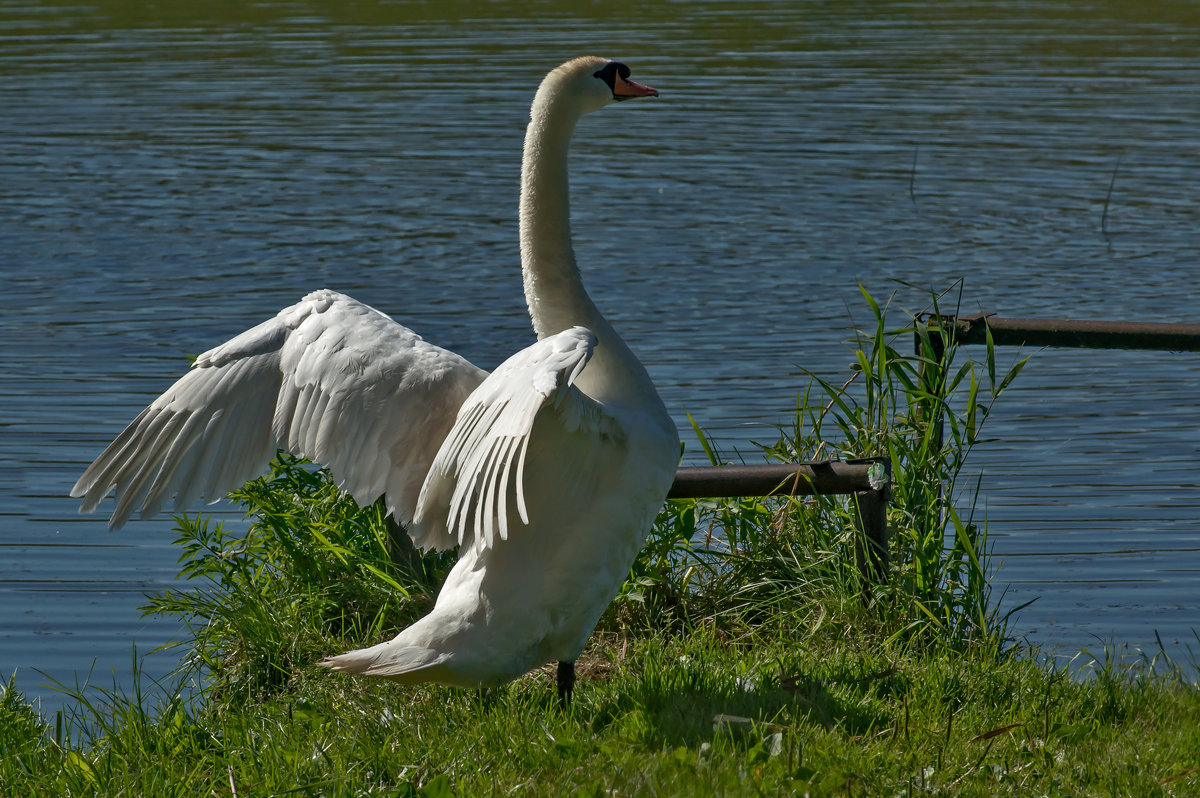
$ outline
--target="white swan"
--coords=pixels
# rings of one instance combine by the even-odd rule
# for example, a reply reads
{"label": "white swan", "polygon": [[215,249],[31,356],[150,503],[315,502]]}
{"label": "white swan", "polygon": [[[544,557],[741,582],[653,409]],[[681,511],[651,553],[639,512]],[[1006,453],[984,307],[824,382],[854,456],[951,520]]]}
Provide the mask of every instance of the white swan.
{"label": "white swan", "polygon": [[462,687],[501,684],[549,661],[558,660],[559,699],[569,701],[574,680],[573,663],[639,550],[673,479],[679,451],[677,432],[646,371],[589,299],[576,266],[569,231],[567,151],[578,118],[613,101],[658,94],[630,80],[625,64],[586,56],[563,64],[545,77],[533,101],[525,143],[520,204],[520,242],[526,299],[538,340],[488,374],[457,355],[432,345],[385,315],[341,294],[323,289],[198,358],[189,372],[140,414],[84,472],[70,495],[83,498],[80,512],[90,512],[115,487],[117,504],[108,526],[118,529],[137,510],[148,518],[174,494],[177,511],[204,497],[212,502],[263,471],[279,448],[328,466],[341,487],[363,504],[384,495],[388,510],[422,549],[461,548],[431,613],[385,643],[328,658],[321,663],[336,669],[410,682],[433,681]]}

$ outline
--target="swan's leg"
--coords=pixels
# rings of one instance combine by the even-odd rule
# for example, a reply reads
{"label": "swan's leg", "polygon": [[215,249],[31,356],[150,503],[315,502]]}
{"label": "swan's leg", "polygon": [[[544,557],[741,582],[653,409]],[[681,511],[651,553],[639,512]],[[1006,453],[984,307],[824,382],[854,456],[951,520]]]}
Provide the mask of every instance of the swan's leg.
{"label": "swan's leg", "polygon": [[495,687],[479,687],[469,691],[474,694],[474,702],[477,707],[485,710],[491,708],[496,702],[503,692]]}
{"label": "swan's leg", "polygon": [[574,661],[565,662],[558,662],[557,679],[558,696],[560,707],[564,710],[571,702],[573,689],[576,679]]}

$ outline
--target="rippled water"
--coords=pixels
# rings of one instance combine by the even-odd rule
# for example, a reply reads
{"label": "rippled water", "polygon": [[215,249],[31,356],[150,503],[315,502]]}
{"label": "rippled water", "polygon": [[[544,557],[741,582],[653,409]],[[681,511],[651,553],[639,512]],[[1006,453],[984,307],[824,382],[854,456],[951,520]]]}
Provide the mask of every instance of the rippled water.
{"label": "rippled water", "polygon": [[[0,669],[54,706],[34,667],[70,683],[94,661],[102,684],[127,673],[133,639],[143,653],[179,631],[138,617],[141,594],[173,583],[176,555],[165,518],[107,534],[102,517],[78,517],[67,492],[85,463],[198,352],[265,318],[316,286],[343,289],[488,368],[530,340],[516,256],[515,223],[521,137],[531,92],[546,69],[580,51],[619,56],[664,96],[591,116],[580,126],[572,164],[575,240],[593,297],[642,356],[683,428],[687,411],[731,448],[770,438],[804,384],[799,367],[844,375],[849,359],[844,342],[867,316],[855,282],[916,310],[923,297],[898,283],[942,287],[965,276],[965,308],[1009,315],[1193,321],[1200,236],[1200,25],[1190,7],[1128,3],[733,3],[639,5],[566,3],[500,4],[266,4],[130,18],[122,5],[0,3],[0,255],[6,297],[0,323]],[[1041,351],[988,423],[994,440],[976,453],[1008,606],[1036,597],[1015,629],[1069,651],[1109,639],[1132,647],[1193,642],[1200,599],[1200,434],[1195,423],[1200,360],[1195,354]],[[146,672],[164,674],[172,656],[154,655]]]}

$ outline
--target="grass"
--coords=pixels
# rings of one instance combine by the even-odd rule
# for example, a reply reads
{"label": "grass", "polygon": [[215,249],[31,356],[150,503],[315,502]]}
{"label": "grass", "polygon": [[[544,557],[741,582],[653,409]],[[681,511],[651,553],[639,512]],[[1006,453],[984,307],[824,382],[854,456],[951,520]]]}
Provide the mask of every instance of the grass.
{"label": "grass", "polygon": [[143,698],[79,691],[81,742],[68,745],[10,690],[0,704],[0,732],[7,741],[0,779],[7,795],[494,795],[790,794],[841,795],[1190,795],[1199,787],[1200,707],[1195,688],[1178,676],[1101,669],[1087,682],[1022,658],[940,654],[900,644],[880,646],[846,630],[837,635],[730,639],[711,631],[682,636],[601,637],[589,650],[575,705],[564,714],[554,703],[551,673],[537,673],[485,695],[437,687],[406,688],[301,669],[285,689],[240,706],[205,700],[192,707],[172,692],[150,713]]}
{"label": "grass", "polygon": [[[485,693],[356,679],[314,667],[319,656],[385,638],[427,609],[452,557],[416,555],[376,507],[359,508],[333,487],[325,474],[285,457],[235,495],[255,518],[248,532],[235,533],[201,518],[177,518],[182,570],[195,586],[154,596],[146,611],[180,616],[190,624],[184,663],[171,683],[117,689],[61,684],[71,709],[46,720],[10,684],[0,697],[0,795],[399,795],[1191,795],[1200,790],[1200,698],[1194,670],[1157,660],[1124,665],[1102,658],[1071,674],[1012,644],[987,582],[987,526],[970,512],[978,485],[963,478],[966,457],[981,438],[988,410],[1017,376],[1024,361],[998,368],[994,350],[952,369],[956,345],[950,333],[922,333],[911,351],[912,319],[893,330],[890,309],[863,292],[874,324],[853,342],[857,368],[843,384],[814,379],[798,404],[795,424],[762,449],[769,460],[888,456],[894,467],[888,585],[864,585],[854,562],[858,534],[847,497],[669,502],[625,585],[578,663],[580,681],[570,710],[558,710],[549,668]],[[714,463],[724,458],[701,433],[699,441]]]}

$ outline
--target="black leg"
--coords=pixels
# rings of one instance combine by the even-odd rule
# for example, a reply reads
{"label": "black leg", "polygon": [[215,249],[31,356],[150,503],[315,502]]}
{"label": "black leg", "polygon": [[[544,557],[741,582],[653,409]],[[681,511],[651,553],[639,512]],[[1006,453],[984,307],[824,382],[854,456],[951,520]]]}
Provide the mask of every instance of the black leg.
{"label": "black leg", "polygon": [[573,688],[576,680],[576,676],[574,666],[574,661],[566,662],[561,661],[558,663],[557,676],[557,680],[558,696],[560,708],[565,709],[571,703]]}

